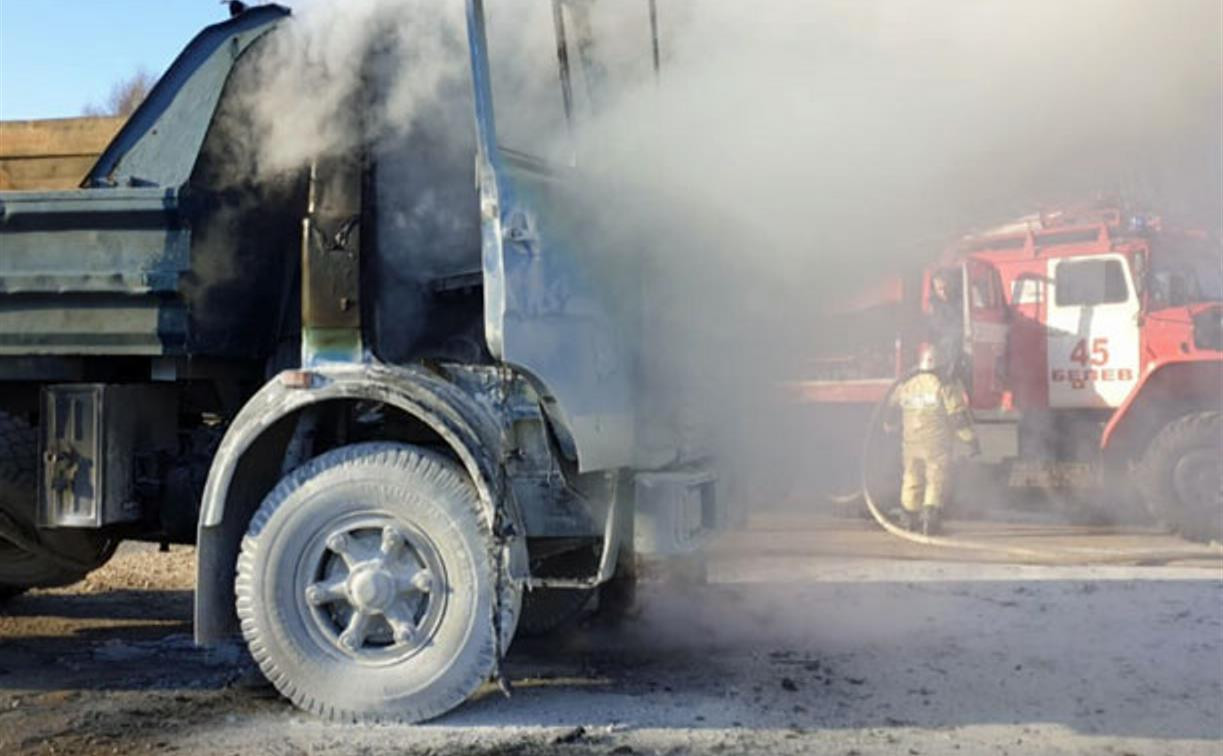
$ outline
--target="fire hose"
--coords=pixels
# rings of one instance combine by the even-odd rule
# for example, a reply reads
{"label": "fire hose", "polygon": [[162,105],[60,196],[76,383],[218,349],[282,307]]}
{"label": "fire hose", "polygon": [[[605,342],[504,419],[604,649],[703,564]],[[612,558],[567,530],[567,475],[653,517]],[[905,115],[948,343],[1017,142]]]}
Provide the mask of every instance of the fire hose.
{"label": "fire hose", "polygon": [[912,376],[912,371],[893,382],[883,398],[873,410],[864,440],[860,468],[861,495],[873,519],[888,533],[904,540],[924,545],[1003,556],[1026,562],[1049,564],[1160,562],[1191,559],[1223,559],[1223,546],[1217,542],[1202,546],[1188,546],[1178,549],[1110,549],[1063,547],[1057,548],[1035,548],[1005,545],[968,539],[934,536],[913,532],[896,524],[881,511],[871,490],[870,461],[877,458],[879,440],[885,436],[884,421],[893,394],[900,384]]}

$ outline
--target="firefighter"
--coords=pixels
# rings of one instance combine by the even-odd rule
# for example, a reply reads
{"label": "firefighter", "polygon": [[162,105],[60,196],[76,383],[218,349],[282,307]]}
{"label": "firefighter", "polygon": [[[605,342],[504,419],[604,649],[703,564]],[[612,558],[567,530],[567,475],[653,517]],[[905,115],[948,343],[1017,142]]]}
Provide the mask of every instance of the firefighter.
{"label": "firefighter", "polygon": [[902,443],[903,473],[900,517],[902,526],[909,530],[920,528],[927,535],[939,532],[943,506],[949,494],[952,451],[955,437],[970,445],[974,457],[980,453],[980,445],[972,426],[964,389],[958,380],[945,378],[945,357],[937,345],[924,345],[916,371],[895,389],[890,399],[889,431],[895,428],[893,417],[899,413],[902,426]]}

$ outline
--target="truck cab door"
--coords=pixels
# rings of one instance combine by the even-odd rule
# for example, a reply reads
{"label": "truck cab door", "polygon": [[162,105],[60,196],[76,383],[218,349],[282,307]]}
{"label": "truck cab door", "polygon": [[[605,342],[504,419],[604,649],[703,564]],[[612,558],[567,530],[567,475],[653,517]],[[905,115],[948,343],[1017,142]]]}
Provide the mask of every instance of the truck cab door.
{"label": "truck cab door", "polygon": [[1006,354],[1009,325],[1008,312],[999,273],[995,267],[982,260],[971,258],[962,264],[962,284],[965,330],[964,342],[970,373],[966,380],[971,406],[975,409],[996,409],[1000,406],[1006,386]]}
{"label": "truck cab door", "polygon": [[[576,460],[580,473],[631,466],[635,451],[635,413],[632,352],[629,347],[633,324],[616,319],[613,299],[616,289],[592,262],[607,250],[593,251],[594,235],[576,220],[585,217],[576,175],[570,169],[500,144],[495,111],[490,53],[483,0],[467,0],[467,11],[477,139],[476,171],[481,213],[481,247],[485,338],[492,357],[529,377],[563,452]],[[490,7],[510,7],[490,2]]]}
{"label": "truck cab door", "polygon": [[1139,301],[1126,257],[1111,253],[1048,260],[1049,290],[1046,327],[1049,392],[1049,406],[1053,408],[1114,408],[1120,406],[1136,384],[1139,372]]}

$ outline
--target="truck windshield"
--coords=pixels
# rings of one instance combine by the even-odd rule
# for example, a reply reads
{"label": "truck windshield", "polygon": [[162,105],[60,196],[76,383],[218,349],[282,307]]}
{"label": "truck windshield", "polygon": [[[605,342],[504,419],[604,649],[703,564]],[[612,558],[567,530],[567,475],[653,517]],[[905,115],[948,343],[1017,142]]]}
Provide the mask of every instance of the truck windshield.
{"label": "truck windshield", "polygon": [[1150,297],[1153,307],[1174,307],[1199,302],[1212,302],[1223,301],[1223,256],[1217,246],[1211,246],[1207,241],[1191,240],[1177,240],[1175,248],[1159,250],[1160,254],[1153,255],[1153,266],[1149,276]]}
{"label": "truck windshield", "polygon": [[573,133],[616,98],[650,80],[654,68],[651,0],[498,0],[485,6],[491,74],[499,143],[503,148],[527,154],[550,163],[565,164],[575,161]]}

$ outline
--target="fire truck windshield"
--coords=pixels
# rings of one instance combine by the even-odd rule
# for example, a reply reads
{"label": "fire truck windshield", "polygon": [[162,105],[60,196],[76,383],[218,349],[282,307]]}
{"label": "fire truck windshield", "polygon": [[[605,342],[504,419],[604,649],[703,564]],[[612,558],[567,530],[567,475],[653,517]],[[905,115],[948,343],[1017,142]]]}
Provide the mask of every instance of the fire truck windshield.
{"label": "fire truck windshield", "polygon": [[1148,280],[1151,303],[1157,307],[1174,307],[1198,302],[1223,301],[1223,259],[1217,249],[1212,253],[1205,245],[1195,245],[1189,249],[1182,248],[1173,253],[1156,257]]}

